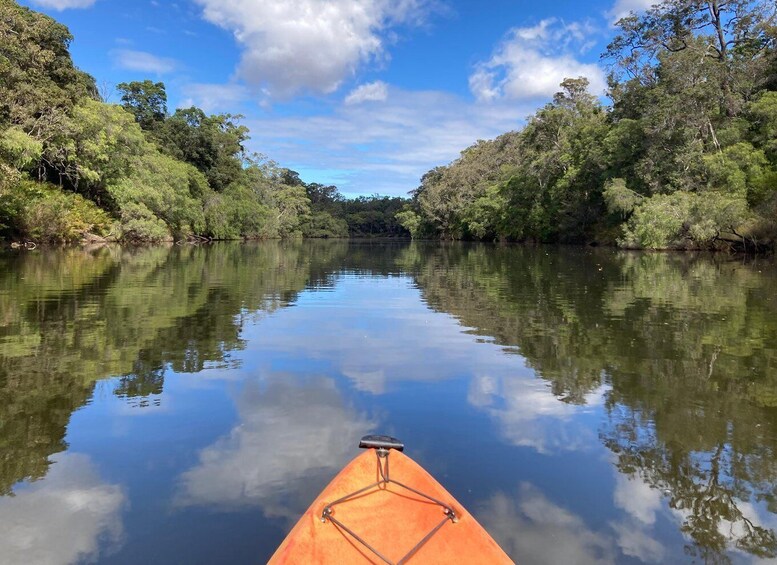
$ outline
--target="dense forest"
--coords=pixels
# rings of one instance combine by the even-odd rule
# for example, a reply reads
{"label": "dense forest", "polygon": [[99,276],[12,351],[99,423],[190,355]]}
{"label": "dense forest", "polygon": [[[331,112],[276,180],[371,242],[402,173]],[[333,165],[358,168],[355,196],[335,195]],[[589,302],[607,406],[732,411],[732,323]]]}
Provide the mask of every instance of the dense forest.
{"label": "dense forest", "polygon": [[619,244],[631,248],[703,248],[718,247],[760,249],[773,247],[777,238],[777,37],[774,2],[745,0],[664,0],[642,15],[632,15],[617,22],[618,32],[602,57],[609,69],[608,105],[588,93],[586,77],[565,79],[553,100],[535,113],[521,131],[507,133],[492,141],[480,141],[463,152],[458,160],[427,172],[399,220],[417,237],[491,240]]}
{"label": "dense forest", "polygon": [[165,84],[148,80],[118,84],[121,104],[103,102],[93,78],[75,67],[68,50],[72,37],[66,27],[11,0],[0,0],[0,239],[36,241],[74,241],[99,238],[129,241],[305,237],[408,236],[417,238],[615,244],[631,248],[720,248],[752,250],[773,249],[777,240],[777,36],[774,2],[743,0],[666,0],[644,13],[623,18],[603,58],[609,69],[608,105],[589,93],[586,77],[565,79],[553,100],[530,117],[525,128],[470,146],[453,163],[427,171],[410,199],[376,196],[347,199],[333,186],[304,182],[297,173],[245,149],[250,133],[235,114],[208,115],[196,106],[168,111]]}
{"label": "dense forest", "polygon": [[395,218],[405,200],[378,196],[346,200],[335,187],[303,182],[298,174],[258,155],[249,154],[244,146],[250,134],[234,114],[208,115],[196,106],[168,112],[165,84],[148,80],[118,84],[121,105],[104,103],[92,77],[75,67],[68,50],[72,37],[67,28],[47,16],[18,5],[14,0],[0,0],[0,238],[41,242],[104,238],[125,241],[155,241],[205,238],[220,239],[293,237],[403,236],[408,234]]}

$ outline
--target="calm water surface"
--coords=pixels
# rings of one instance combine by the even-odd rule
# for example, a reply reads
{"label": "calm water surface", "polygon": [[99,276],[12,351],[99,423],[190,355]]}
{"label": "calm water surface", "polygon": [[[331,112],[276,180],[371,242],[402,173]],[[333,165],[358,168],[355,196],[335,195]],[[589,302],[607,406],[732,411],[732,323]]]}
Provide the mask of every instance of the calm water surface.
{"label": "calm water surface", "polygon": [[9,564],[122,563],[264,563],[316,494],[356,452],[359,437],[370,432],[386,432],[405,440],[408,454],[425,466],[478,518],[514,559],[523,563],[749,563],[773,560],[777,552],[777,272],[774,261],[683,255],[622,253],[606,250],[439,245],[304,242],[137,249],[55,250],[0,254],[0,562]]}

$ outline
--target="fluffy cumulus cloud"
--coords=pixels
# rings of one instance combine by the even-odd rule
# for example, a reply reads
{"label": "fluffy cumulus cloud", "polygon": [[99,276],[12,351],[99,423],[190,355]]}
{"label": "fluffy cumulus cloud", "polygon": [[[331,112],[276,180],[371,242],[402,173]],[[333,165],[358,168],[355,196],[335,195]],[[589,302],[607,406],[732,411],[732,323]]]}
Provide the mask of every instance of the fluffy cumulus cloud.
{"label": "fluffy cumulus cloud", "polygon": [[93,5],[97,0],[33,0],[33,3],[38,6],[45,8],[53,9],[58,11],[62,11],[68,9],[78,9],[87,8]]}
{"label": "fluffy cumulus cloud", "polygon": [[388,97],[388,85],[384,82],[377,81],[361,85],[356,88],[345,97],[345,105],[357,104],[372,101],[385,101]]}
{"label": "fluffy cumulus cloud", "polygon": [[362,64],[386,57],[386,46],[393,28],[401,24],[418,23],[426,9],[426,0],[297,0],[293,2],[279,2],[275,0],[195,0],[203,7],[205,19],[232,32],[244,51],[238,74],[248,83],[260,87],[272,97],[287,97],[301,91],[328,93],[335,91],[346,77],[352,76]]}
{"label": "fluffy cumulus cloud", "polygon": [[46,478],[19,489],[14,497],[0,498],[0,562],[36,565],[54,565],[93,560],[99,556],[101,546],[115,546],[121,542],[123,535],[121,511],[126,503],[126,496],[121,487],[101,481],[89,457],[79,454],[59,454],[53,458],[53,464]]}
{"label": "fluffy cumulus cloud", "polygon": [[535,100],[551,96],[559,90],[559,85],[564,78],[586,76],[590,82],[590,92],[599,95],[603,94],[606,86],[604,71],[597,64],[581,62],[578,57],[590,49],[594,43],[592,39],[598,32],[590,23],[575,23],[567,24],[554,18],[544,20],[532,27],[513,28],[508,34],[505,40],[498,45],[490,59],[477,64],[469,79],[470,89],[478,100],[489,102],[503,98],[513,100]]}
{"label": "fluffy cumulus cloud", "polygon": [[148,52],[125,49],[119,49],[112,52],[114,63],[120,68],[133,71],[153,73],[160,75],[169,73],[175,70],[177,66],[176,61],[172,59],[157,56]]}

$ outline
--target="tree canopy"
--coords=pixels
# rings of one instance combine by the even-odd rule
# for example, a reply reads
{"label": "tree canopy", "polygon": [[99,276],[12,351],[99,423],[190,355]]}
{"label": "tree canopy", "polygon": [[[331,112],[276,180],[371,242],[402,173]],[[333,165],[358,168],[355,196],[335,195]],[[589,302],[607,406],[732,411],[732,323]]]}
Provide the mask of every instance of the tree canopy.
{"label": "tree canopy", "polygon": [[777,243],[777,154],[775,150],[775,62],[777,55],[774,5],[750,0],[664,0],[640,15],[631,14],[617,22],[618,32],[602,57],[610,66],[608,106],[588,94],[586,77],[564,79],[554,100],[536,112],[522,130],[467,148],[455,162],[428,171],[409,204],[399,213],[399,221],[416,236],[518,241],[611,243],[640,248],[711,248],[764,249]]}

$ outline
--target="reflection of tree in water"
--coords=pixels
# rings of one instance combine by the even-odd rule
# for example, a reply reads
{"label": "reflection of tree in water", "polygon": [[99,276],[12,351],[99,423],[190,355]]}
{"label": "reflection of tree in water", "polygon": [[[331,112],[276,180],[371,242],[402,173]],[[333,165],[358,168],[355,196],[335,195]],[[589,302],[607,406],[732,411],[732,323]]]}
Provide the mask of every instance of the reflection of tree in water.
{"label": "reflection of tree in water", "polygon": [[16,481],[42,478],[47,472],[49,455],[66,449],[65,430],[73,411],[90,400],[97,380],[118,375],[117,395],[128,398],[138,408],[158,401],[164,386],[164,372],[169,368],[179,372],[198,372],[209,364],[230,363],[230,353],[244,346],[240,336],[245,320],[286,306],[310,282],[311,272],[326,272],[326,262],[339,262],[348,247],[332,246],[325,253],[302,243],[270,243],[259,245],[224,245],[200,248],[159,247],[133,250],[106,248],[91,252],[80,250],[54,251],[0,257],[0,495],[9,493]]}
{"label": "reflection of tree in water", "polygon": [[602,442],[617,455],[617,467],[625,474],[640,473],[650,485],[666,493],[669,506],[683,521],[682,529],[692,542],[687,550],[706,562],[727,562],[727,550],[734,548],[759,556],[777,555],[775,532],[759,520],[756,505],[777,512],[777,300],[777,277],[760,273],[757,267],[723,259],[684,255],[615,253],[595,250],[560,250],[453,246],[442,248],[415,246],[407,251],[403,260],[415,272],[424,297],[433,308],[456,315],[464,325],[523,355],[561,402],[584,403],[586,395],[605,382],[610,388],[606,402],[608,421],[601,431]]}

